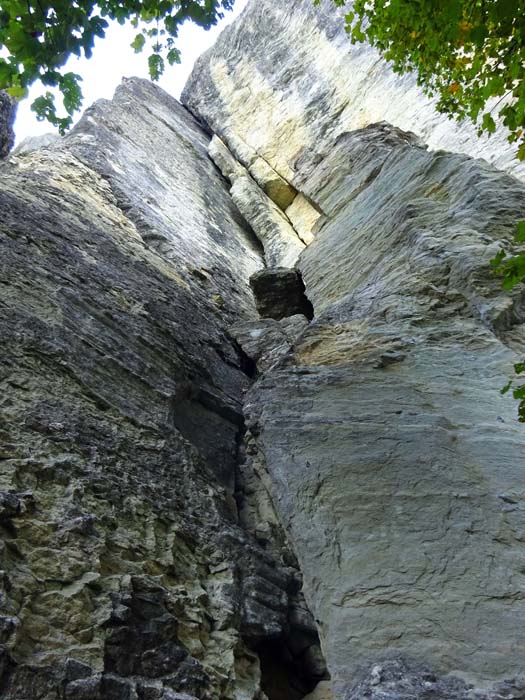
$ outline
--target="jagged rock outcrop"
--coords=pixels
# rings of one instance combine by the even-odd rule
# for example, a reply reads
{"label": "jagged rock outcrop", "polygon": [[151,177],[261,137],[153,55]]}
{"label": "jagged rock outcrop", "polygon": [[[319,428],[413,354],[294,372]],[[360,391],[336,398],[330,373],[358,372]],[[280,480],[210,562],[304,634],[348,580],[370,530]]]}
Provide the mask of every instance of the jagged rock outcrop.
{"label": "jagged rock outcrop", "polygon": [[14,135],[13,126],[16,113],[16,103],[5,91],[0,91],[0,159],[5,158],[13,146],[14,142]]}

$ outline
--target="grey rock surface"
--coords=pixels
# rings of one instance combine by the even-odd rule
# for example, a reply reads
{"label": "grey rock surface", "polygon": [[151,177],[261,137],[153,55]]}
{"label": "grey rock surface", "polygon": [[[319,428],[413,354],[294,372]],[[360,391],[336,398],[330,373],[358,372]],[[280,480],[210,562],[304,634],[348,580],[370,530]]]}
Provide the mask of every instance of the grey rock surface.
{"label": "grey rock surface", "polygon": [[470,129],[446,125],[408,79],[399,81],[368,47],[351,48],[332,3],[254,1],[199,62],[183,95],[189,110],[146,81],[125,80],[112,101],[97,101],[66,138],[24,145],[0,164],[0,532],[0,694],[3,700],[514,700],[525,698],[525,500],[524,431],[516,421],[514,401],[498,393],[525,348],[524,290],[506,294],[490,272],[489,259],[511,240],[517,220],[525,218],[525,186],[518,180],[464,154],[428,150],[424,142],[482,155],[511,170],[510,151],[499,138],[479,144]]}
{"label": "grey rock surface", "polygon": [[327,221],[300,258],[299,267],[316,316],[279,364],[263,375],[250,391],[246,402],[247,426],[255,438],[277,510],[290,535],[303,574],[306,598],[317,621],[336,699],[344,696],[359,666],[391,654],[413,657],[444,672],[465,674],[477,683],[519,675],[525,667],[523,573],[524,492],[523,429],[516,421],[514,402],[498,395],[516,357],[509,345],[507,335],[524,331],[522,291],[509,298],[489,272],[489,258],[511,237],[515,221],[524,217],[524,187],[519,181],[465,156],[425,150],[416,138],[384,124],[343,135],[318,164],[305,159],[302,188],[327,215]]}
{"label": "grey rock surface", "polygon": [[[232,153],[220,138],[214,135],[208,147],[208,154],[221,172],[232,184],[230,191],[233,201],[251,227],[264,249],[266,263],[271,266],[292,267],[295,263],[300,253],[305,248],[305,242],[294,228],[283,209],[297,198],[295,191],[290,196],[286,185],[281,186],[271,175],[256,177],[267,172],[260,168],[248,170]],[[302,231],[308,225],[309,221],[303,205],[293,210]]]}
{"label": "grey rock surface", "polygon": [[17,108],[15,100],[10,97],[6,92],[0,90],[0,159],[5,158],[12,148],[15,140],[13,126],[16,114]]}
{"label": "grey rock surface", "polygon": [[360,666],[396,654],[484,683],[522,673],[525,667],[523,575],[523,432],[515,418],[515,405],[498,394],[523,348],[525,333],[522,289],[506,296],[491,275],[489,261],[502,246],[509,246],[516,221],[525,217],[523,186],[516,180],[464,155],[427,150],[426,143],[484,157],[520,176],[524,167],[515,161],[502,131],[494,141],[478,141],[469,125],[456,128],[438,115],[409,78],[399,81],[369,47],[352,47],[344,36],[342,19],[331,4],[251,2],[241,17],[197,63],[182,100],[223,139],[236,159],[248,167],[257,155],[296,189],[319,216],[306,216],[307,244],[297,263],[316,316],[276,363],[270,363],[249,393],[245,408],[253,461],[290,536],[303,573],[306,597],[318,625],[336,699],[345,696]]}
{"label": "grey rock surface", "polygon": [[25,138],[13,151],[13,155],[24,155],[34,151],[46,148],[51,148],[60,144],[61,138],[57,133],[47,133],[37,136],[30,136]]}
{"label": "grey rock surface", "polygon": [[131,80],[120,86],[114,100],[97,102],[68,136],[52,147],[14,155],[0,166],[1,245],[0,504],[1,693],[3,700],[74,700],[262,698],[261,661],[254,646],[282,636],[287,621],[294,569],[280,560],[278,548],[269,553],[239,526],[235,490],[238,443],[242,428],[242,394],[250,382],[243,370],[243,356],[226,331],[233,322],[257,318],[248,278],[263,265],[260,247],[232,202],[225,182],[206,155],[209,137],[176,101],[145,81]]}
{"label": "grey rock surface", "polygon": [[479,689],[457,677],[451,676],[438,676],[429,669],[402,659],[393,659],[374,665],[361,674],[361,678],[344,696],[346,700],[493,700],[507,698],[519,699],[525,697],[525,685],[521,682],[509,680],[496,684],[494,688],[486,691]]}
{"label": "grey rock surface", "polygon": [[262,318],[256,321],[241,322],[231,327],[230,332],[246,354],[256,365],[256,369],[260,372],[268,369],[285,355],[308,325],[308,320],[303,314],[297,314],[277,320],[272,318]]}

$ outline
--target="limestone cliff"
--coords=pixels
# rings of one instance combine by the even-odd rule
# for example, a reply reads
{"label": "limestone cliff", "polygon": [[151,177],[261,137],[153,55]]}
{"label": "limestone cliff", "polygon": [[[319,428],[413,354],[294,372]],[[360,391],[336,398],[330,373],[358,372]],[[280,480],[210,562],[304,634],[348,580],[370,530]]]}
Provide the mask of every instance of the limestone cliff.
{"label": "limestone cliff", "polygon": [[[419,97],[417,113],[405,102],[381,105],[373,95],[409,93],[367,49],[350,50],[330,4],[290,3],[252,0],[244,14],[199,61],[183,95],[187,108],[144,80],[125,80],[112,101],[98,101],[66,138],[25,144],[0,164],[1,239],[0,546],[0,697],[6,700],[411,700],[481,700],[525,697],[524,499],[523,428],[517,423],[512,400],[498,393],[525,341],[523,293],[504,294],[487,261],[511,238],[516,219],[525,218],[525,184],[468,153],[497,159],[493,141],[479,145],[467,130],[446,126]],[[418,124],[418,133],[459,153],[430,150],[410,129]],[[508,151],[497,164],[513,169]]]}
{"label": "limestone cliff", "polygon": [[242,430],[242,394],[249,384],[245,358],[227,332],[232,323],[257,317],[248,278],[263,266],[259,244],[235,208],[224,181],[205,153],[209,137],[177,102],[145,81],[126,81],[111,103],[98,102],[67,137],[53,146],[11,157],[1,168],[2,244],[2,432],[0,521],[3,529],[2,562],[2,699],[57,698],[176,698],[175,691],[198,697],[252,698],[260,695],[260,660],[255,650],[268,639],[281,638],[290,625],[287,618],[300,584],[288,552],[271,554],[237,525],[237,462]]}
{"label": "limestone cliff", "polygon": [[350,2],[338,9],[332,0],[320,0],[319,6],[305,0],[289,0],[285,3],[272,0],[249,1],[242,18],[227,28],[212,48],[201,57],[183,92],[182,100],[219,135],[227,139],[230,147],[243,163],[273,168],[284,178],[293,180],[294,162],[301,149],[329,147],[341,132],[357,129],[379,121],[386,121],[402,129],[415,132],[432,148],[443,148],[477,157],[482,156],[497,167],[508,171],[523,179],[525,175],[525,165],[515,158],[515,147],[507,142],[504,127],[492,136],[479,138],[473,125],[467,121],[458,124],[437,113],[433,102],[424,96],[412,75],[395,75],[374,49],[366,45],[352,46],[344,30],[344,16]]}

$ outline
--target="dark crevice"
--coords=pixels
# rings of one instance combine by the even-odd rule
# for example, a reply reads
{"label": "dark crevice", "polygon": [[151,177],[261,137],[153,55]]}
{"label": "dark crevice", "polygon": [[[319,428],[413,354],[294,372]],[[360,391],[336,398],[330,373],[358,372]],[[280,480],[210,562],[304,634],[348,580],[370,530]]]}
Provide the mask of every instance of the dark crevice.
{"label": "dark crevice", "polygon": [[312,692],[320,681],[329,679],[330,677],[325,665],[317,633],[312,630],[306,631],[291,627],[279,639],[265,640],[256,645],[253,650],[259,655],[261,674],[261,688],[270,700],[300,700],[306,695]]}
{"label": "dark crevice", "polygon": [[300,700],[314,689],[318,681],[308,677],[297,661],[291,654],[284,640],[274,640],[262,643],[256,650],[260,659],[261,675],[261,686],[263,691],[267,696],[269,700]]}
{"label": "dark crevice", "polygon": [[299,314],[303,315],[310,321],[314,316],[314,307],[306,295],[305,286],[301,274],[297,269],[279,268],[267,268],[252,275],[250,279],[250,285],[254,294],[257,310],[262,318],[272,318],[278,320]]}
{"label": "dark crevice", "polygon": [[240,344],[233,338],[231,338],[231,342],[238,356],[239,360],[239,368],[245,375],[251,379],[255,379],[257,375],[257,366],[256,361],[251,358],[247,354],[242,348]]}
{"label": "dark crevice", "polygon": [[312,320],[315,314],[313,305],[306,293],[306,288],[303,280],[302,273],[298,270],[296,270],[299,280],[300,285],[303,291],[303,313],[308,320]]}

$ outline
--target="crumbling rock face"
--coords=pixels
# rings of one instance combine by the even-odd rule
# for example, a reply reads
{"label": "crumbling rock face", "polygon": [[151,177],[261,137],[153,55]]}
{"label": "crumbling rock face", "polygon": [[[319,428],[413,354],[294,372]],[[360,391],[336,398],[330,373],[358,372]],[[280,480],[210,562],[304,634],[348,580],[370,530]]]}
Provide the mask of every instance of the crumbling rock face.
{"label": "crumbling rock face", "polygon": [[522,698],[525,694],[525,685],[519,681],[509,680],[500,682],[490,691],[476,690],[473,685],[453,676],[438,676],[429,669],[402,659],[394,659],[374,665],[361,674],[361,678],[345,696],[345,700],[496,700],[496,698]]}

